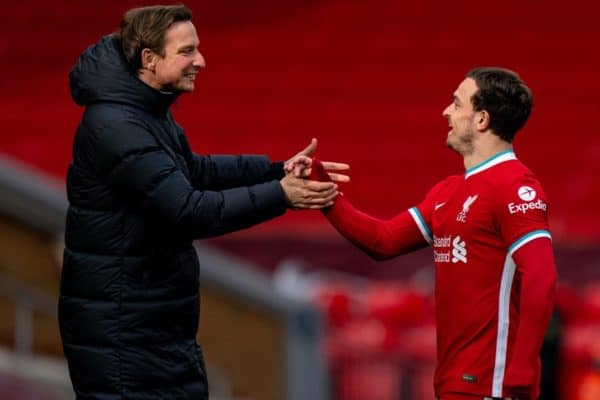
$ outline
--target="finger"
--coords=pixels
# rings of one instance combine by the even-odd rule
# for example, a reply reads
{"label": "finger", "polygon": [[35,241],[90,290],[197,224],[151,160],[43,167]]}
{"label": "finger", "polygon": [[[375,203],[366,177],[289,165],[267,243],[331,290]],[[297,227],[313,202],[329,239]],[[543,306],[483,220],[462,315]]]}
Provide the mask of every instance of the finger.
{"label": "finger", "polygon": [[314,192],[321,192],[333,189],[337,189],[337,185],[335,183],[331,182],[323,182],[311,180],[304,180],[304,185],[307,190]]}
{"label": "finger", "polygon": [[339,195],[338,189],[334,189],[334,190],[317,193],[312,192],[303,197],[302,202],[306,204],[324,204],[329,202]]}
{"label": "finger", "polygon": [[331,202],[330,203],[323,205],[313,205],[308,207],[308,209],[317,210],[329,207],[333,205],[335,203]]}
{"label": "finger", "polygon": [[311,166],[312,162],[312,158],[305,155],[300,155],[300,154],[295,156],[286,163],[296,165],[298,164]]}
{"label": "finger", "polygon": [[327,207],[329,207],[335,204],[334,198],[328,199],[322,202],[321,202],[314,204],[307,205],[308,208],[313,209],[319,209]]}
{"label": "finger", "polygon": [[323,204],[328,204],[332,202],[333,200],[339,196],[339,193],[336,189],[336,191],[332,193],[332,194],[328,196],[323,199]]}
{"label": "finger", "polygon": [[329,170],[340,171],[349,170],[350,168],[349,164],[344,163],[332,162],[326,161],[328,162],[323,161],[322,164],[324,168],[324,169]]}
{"label": "finger", "polygon": [[321,208],[330,206],[334,204],[334,200],[340,193],[336,190],[335,192],[329,193],[325,196],[310,196],[305,198],[294,205],[295,208]]}
{"label": "finger", "polygon": [[310,175],[310,170],[312,170],[305,165],[301,164],[298,164],[294,166],[293,174],[294,172],[294,177],[298,178],[302,178],[307,177]]}
{"label": "finger", "polygon": [[285,172],[289,174],[293,169],[295,177],[299,177],[303,176],[302,171],[312,165],[312,159],[308,157],[304,156],[297,156],[285,163]]}
{"label": "finger", "polygon": [[321,203],[330,201],[337,197],[338,193],[337,189],[336,189],[328,191],[322,192],[315,196],[313,196],[312,201],[319,204]]}
{"label": "finger", "polygon": [[302,172],[302,176],[306,178],[308,178],[310,176],[312,169],[313,168],[305,168]]}
{"label": "finger", "polygon": [[350,177],[348,175],[333,173],[328,173],[330,179],[334,182],[341,182],[346,183],[350,181]]}
{"label": "finger", "polygon": [[310,175],[310,168],[298,167],[300,168],[295,168],[293,172],[294,172],[294,177],[299,178],[304,180],[306,178]]}
{"label": "finger", "polygon": [[299,153],[300,155],[304,155],[310,157],[313,155],[316,150],[317,146],[317,139],[312,137],[311,142],[304,150]]}
{"label": "finger", "polygon": [[294,164],[295,163],[287,161],[289,162],[284,163],[284,171],[287,173],[291,172],[294,168]]}

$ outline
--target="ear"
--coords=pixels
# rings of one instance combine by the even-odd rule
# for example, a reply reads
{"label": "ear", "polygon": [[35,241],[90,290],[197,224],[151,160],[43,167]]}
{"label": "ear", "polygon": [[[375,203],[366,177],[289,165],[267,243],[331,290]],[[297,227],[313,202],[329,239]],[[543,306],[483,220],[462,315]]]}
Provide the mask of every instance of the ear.
{"label": "ear", "polygon": [[158,58],[158,55],[148,48],[144,48],[141,53],[141,68],[153,72],[155,72],[156,62]]}
{"label": "ear", "polygon": [[475,114],[475,123],[478,130],[483,131],[487,130],[489,127],[490,121],[490,117],[489,113],[485,110],[480,110],[482,111],[476,111]]}

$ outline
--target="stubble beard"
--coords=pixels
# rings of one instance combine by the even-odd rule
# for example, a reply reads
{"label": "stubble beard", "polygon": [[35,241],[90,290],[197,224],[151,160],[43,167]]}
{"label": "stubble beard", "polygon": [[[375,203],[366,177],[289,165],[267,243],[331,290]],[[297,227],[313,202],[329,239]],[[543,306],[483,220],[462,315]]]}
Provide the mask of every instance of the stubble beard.
{"label": "stubble beard", "polygon": [[460,155],[464,157],[468,156],[473,154],[474,150],[474,138],[475,136],[473,131],[469,130],[463,135],[458,138],[457,143],[453,143],[451,136],[447,140],[447,146],[454,151]]}

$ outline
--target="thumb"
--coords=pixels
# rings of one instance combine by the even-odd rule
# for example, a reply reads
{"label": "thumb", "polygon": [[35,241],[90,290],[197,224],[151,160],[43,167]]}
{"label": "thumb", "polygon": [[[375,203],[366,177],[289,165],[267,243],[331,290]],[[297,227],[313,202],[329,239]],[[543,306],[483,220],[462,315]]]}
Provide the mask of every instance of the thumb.
{"label": "thumb", "polygon": [[303,155],[310,157],[315,153],[317,146],[317,140],[316,138],[312,138],[311,141],[311,143],[303,150],[298,154]]}

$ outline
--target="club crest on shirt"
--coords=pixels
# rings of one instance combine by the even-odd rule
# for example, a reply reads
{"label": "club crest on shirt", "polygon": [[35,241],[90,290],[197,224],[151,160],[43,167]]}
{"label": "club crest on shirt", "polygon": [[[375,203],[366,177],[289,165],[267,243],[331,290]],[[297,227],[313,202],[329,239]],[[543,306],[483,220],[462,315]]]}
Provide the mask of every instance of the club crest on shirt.
{"label": "club crest on shirt", "polygon": [[477,195],[470,196],[467,198],[463,204],[462,209],[458,214],[456,220],[460,222],[466,222],[467,213],[469,212],[470,208],[477,199],[479,194],[475,194]]}

